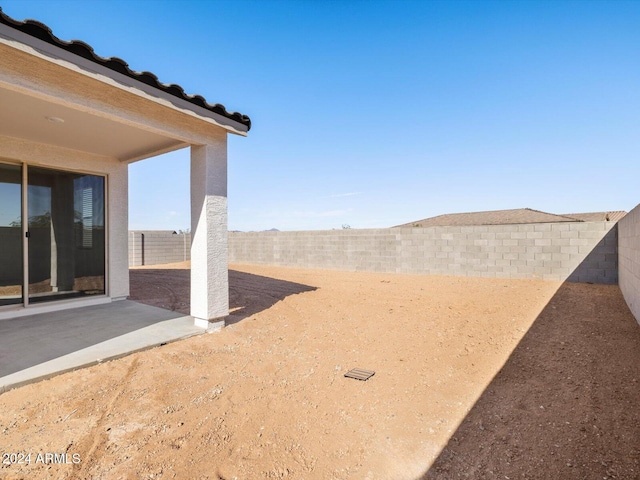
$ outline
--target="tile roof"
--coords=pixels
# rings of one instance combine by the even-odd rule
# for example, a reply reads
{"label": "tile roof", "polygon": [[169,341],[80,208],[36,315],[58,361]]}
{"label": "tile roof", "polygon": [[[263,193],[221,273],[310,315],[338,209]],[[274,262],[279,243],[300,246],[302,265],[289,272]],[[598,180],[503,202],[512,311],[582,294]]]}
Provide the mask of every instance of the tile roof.
{"label": "tile roof", "polygon": [[84,42],[76,40],[68,41],[61,40],[54,35],[49,27],[37,21],[28,19],[23,21],[15,20],[4,13],[0,7],[0,23],[78,56],[136,80],[166,93],[220,115],[243,125],[249,130],[252,122],[248,116],[235,112],[228,112],[222,104],[210,104],[200,95],[187,95],[181,86],[174,84],[162,84],[152,72],[139,72],[131,70],[125,61],[117,57],[104,58],[96,55],[93,48]]}
{"label": "tile roof", "polygon": [[608,211],[604,212],[596,212],[578,213],[562,214],[568,217],[575,218],[582,221],[612,221],[616,222],[622,219],[627,213],[626,211]]}
{"label": "tile roof", "polygon": [[397,226],[398,227],[419,227],[452,226],[489,225],[568,222],[599,221],[606,221],[607,215],[610,221],[617,221],[624,216],[627,212],[598,212],[592,213],[559,215],[526,208],[517,209],[448,214],[441,215],[420,220]]}

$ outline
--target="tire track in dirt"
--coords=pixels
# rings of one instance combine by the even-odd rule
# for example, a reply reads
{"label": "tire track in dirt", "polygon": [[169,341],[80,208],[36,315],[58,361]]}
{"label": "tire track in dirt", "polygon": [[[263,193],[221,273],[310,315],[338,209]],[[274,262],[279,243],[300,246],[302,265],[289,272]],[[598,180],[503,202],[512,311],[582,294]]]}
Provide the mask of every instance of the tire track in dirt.
{"label": "tire track in dirt", "polygon": [[158,284],[157,287],[163,289],[168,292],[169,298],[167,299],[168,303],[167,307],[172,311],[174,311],[178,310],[178,304],[177,297],[176,293],[172,288],[165,284]]}
{"label": "tire track in dirt", "polygon": [[[71,441],[84,466],[15,465],[0,469],[0,477],[23,478],[126,479],[130,478],[225,479],[398,479],[478,477],[491,478],[638,478],[640,426],[637,404],[640,397],[640,333],[618,287],[547,282],[289,269],[261,266],[239,266],[229,274],[230,304],[242,308],[233,318],[236,323],[214,335],[203,335],[0,394],[0,443],[6,451],[63,451]],[[188,270],[156,268],[152,276],[132,272],[132,294],[155,306],[167,305],[166,292],[158,284],[171,284],[174,294],[186,293],[179,301],[188,302]],[[374,368],[376,375],[365,383],[343,378],[343,373],[351,367]]]}
{"label": "tire track in dirt", "polygon": [[[87,436],[93,440],[83,456],[82,461],[78,464],[74,465],[74,478],[94,478],[94,476],[87,472],[95,462],[92,461],[96,452],[107,443],[109,437],[104,428],[107,419],[114,411],[118,401],[126,391],[131,379],[138,369],[138,365],[139,361],[138,357],[134,357],[125,374],[120,384],[121,385],[111,399],[92,430],[88,432]],[[86,449],[80,448],[81,451]]]}
{"label": "tire track in dirt", "polygon": [[[131,283],[131,291],[130,298],[143,303],[178,312],[188,315],[190,307],[188,303],[180,299],[189,298],[189,286],[190,284],[188,275],[181,275],[182,282],[178,282],[176,287],[175,278],[172,282],[166,280],[167,271],[163,270],[134,270],[131,274],[134,280]],[[150,288],[154,293],[151,298],[148,294]],[[169,272],[175,275],[175,270]]]}

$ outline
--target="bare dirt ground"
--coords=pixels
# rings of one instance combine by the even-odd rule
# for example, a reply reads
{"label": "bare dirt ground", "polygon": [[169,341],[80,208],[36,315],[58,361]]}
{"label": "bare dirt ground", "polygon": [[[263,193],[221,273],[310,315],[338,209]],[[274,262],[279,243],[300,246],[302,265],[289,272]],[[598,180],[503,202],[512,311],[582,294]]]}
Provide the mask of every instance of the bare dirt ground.
{"label": "bare dirt ground", "polygon": [[[536,281],[337,272],[234,265],[230,274],[231,325],[218,333],[188,339],[7,392],[0,396],[0,450],[4,453],[31,453],[31,464],[0,465],[0,478],[27,478],[330,479],[514,478],[593,479],[640,479],[640,328],[624,303],[618,287]],[[132,298],[188,313],[188,265],[132,270]],[[366,383],[345,378],[343,374],[353,366],[377,371]],[[38,453],[68,453],[68,465],[36,463]]]}

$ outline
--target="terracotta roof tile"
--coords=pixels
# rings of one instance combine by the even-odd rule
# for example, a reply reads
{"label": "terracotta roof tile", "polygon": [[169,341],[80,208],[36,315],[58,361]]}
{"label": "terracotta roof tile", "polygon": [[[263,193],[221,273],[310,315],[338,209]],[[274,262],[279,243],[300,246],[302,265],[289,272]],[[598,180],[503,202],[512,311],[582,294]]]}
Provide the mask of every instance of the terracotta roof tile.
{"label": "terracotta roof tile", "polygon": [[598,212],[575,214],[568,214],[558,215],[527,208],[516,209],[447,214],[432,217],[400,225],[396,227],[419,227],[452,226],[491,225],[516,224],[541,223],[600,221],[618,221],[627,213],[623,211]]}
{"label": "terracotta roof tile", "polygon": [[418,226],[422,227],[441,226],[459,226],[482,225],[518,224],[533,223],[566,222],[574,222],[579,220],[571,218],[540,211],[527,208],[517,209],[488,211],[450,214],[441,215],[420,220],[401,225],[400,227]]}
{"label": "terracotta roof tile", "polygon": [[604,212],[596,212],[578,213],[562,214],[568,217],[575,218],[582,221],[612,221],[616,222],[622,219],[627,213],[626,211],[608,211]]}
{"label": "terracotta roof tile", "polygon": [[114,71],[139,81],[159,90],[198,106],[246,126],[248,131],[251,127],[251,121],[248,116],[235,112],[228,112],[222,104],[210,104],[200,95],[187,95],[180,85],[161,83],[153,72],[139,72],[131,70],[125,61],[116,57],[105,58],[96,55],[93,48],[84,42],[76,40],[68,41],[61,40],[54,35],[49,27],[37,21],[28,19],[23,21],[16,20],[6,15],[0,7],[0,23],[69,52]]}

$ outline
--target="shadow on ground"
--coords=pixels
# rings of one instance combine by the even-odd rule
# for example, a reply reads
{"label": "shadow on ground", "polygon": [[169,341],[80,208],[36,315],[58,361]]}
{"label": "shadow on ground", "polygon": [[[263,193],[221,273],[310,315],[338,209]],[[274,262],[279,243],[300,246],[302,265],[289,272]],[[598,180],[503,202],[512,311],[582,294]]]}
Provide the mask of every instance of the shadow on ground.
{"label": "shadow on ground", "polygon": [[312,291],[316,291],[317,287],[241,272],[229,269],[229,298],[231,314],[226,319],[227,325],[236,323],[244,319],[269,308],[276,303],[291,295]]}
{"label": "shadow on ground", "polygon": [[[316,290],[316,287],[242,272],[234,270],[229,270],[229,291],[230,315],[225,319],[228,326],[269,308],[279,301],[284,299],[290,295]],[[135,269],[130,271],[131,293],[129,299],[183,313],[188,315],[190,310],[190,269]]]}
{"label": "shadow on ground", "polygon": [[621,479],[640,478],[640,328],[628,308],[617,286],[564,283],[547,305],[455,432],[437,459],[422,479],[477,478],[504,478]]}

